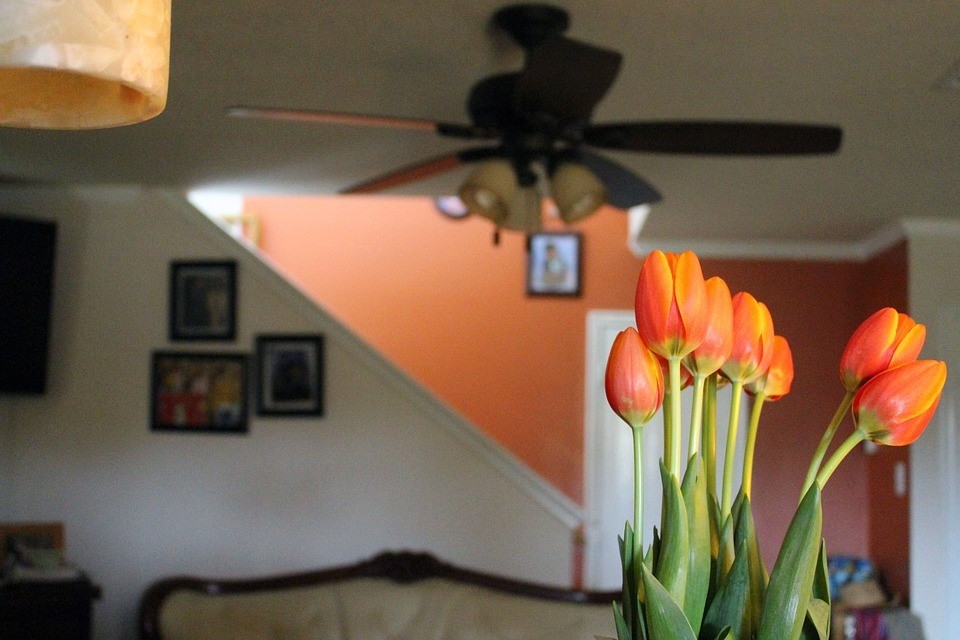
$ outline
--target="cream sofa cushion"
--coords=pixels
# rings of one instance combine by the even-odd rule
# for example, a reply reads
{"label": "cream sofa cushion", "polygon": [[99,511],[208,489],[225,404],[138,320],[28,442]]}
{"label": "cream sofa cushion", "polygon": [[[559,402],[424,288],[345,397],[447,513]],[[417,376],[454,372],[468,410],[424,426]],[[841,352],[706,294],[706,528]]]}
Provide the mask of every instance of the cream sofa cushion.
{"label": "cream sofa cushion", "polygon": [[159,616],[161,635],[165,640],[330,640],[591,640],[595,635],[616,636],[610,605],[590,605],[543,600],[495,591],[487,588],[435,578],[404,584],[396,583],[384,578],[359,578],[309,587],[238,594],[207,594],[184,590],[175,593],[165,600]]}

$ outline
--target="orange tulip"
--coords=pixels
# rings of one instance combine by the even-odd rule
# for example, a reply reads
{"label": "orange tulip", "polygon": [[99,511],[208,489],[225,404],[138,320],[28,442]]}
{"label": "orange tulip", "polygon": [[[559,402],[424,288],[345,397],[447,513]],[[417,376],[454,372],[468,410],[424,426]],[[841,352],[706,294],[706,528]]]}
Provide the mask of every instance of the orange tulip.
{"label": "orange tulip", "polygon": [[781,336],[775,336],[773,340],[771,361],[766,373],[745,385],[745,390],[751,395],[756,396],[761,395],[768,401],[777,401],[789,392],[794,376],[794,368],[792,354],[787,340]]}
{"label": "orange tulip", "polygon": [[852,393],[871,377],[887,369],[916,360],[925,341],[925,326],[918,324],[906,314],[898,313],[895,309],[888,307],[876,312],[864,321],[854,332],[848,342],[842,356],[840,366],[840,377],[846,389]]}
{"label": "orange tulip", "polygon": [[733,311],[731,294],[725,282],[720,277],[713,277],[705,282],[707,326],[703,341],[684,360],[684,364],[690,371],[705,376],[716,372],[729,357],[733,346]]}
{"label": "orange tulip", "polygon": [[612,409],[632,428],[640,427],[651,419],[661,407],[664,395],[664,380],[660,365],[655,355],[644,346],[637,331],[631,327],[617,334],[612,347],[606,369],[605,388],[608,401]]}
{"label": "orange tulip", "polygon": [[869,379],[856,394],[853,401],[852,412],[858,430],[862,431],[869,439],[882,444],[899,446],[910,444],[919,437],[929,422],[939,402],[946,377],[946,366],[944,362],[929,360],[919,360],[900,365],[881,372]]}
{"label": "orange tulip", "polygon": [[635,300],[637,327],[641,337],[649,349],[666,358],[680,358],[694,350],[703,339],[706,331],[706,289],[699,260],[695,254],[689,251],[679,254],[666,254],[656,249],[647,256],[640,271]]}
{"label": "orange tulip", "polygon": [[733,296],[733,346],[730,356],[720,369],[733,382],[748,383],[763,374],[769,366],[773,352],[772,348],[774,333],[772,317],[766,305],[757,301],[750,293],[741,292]]}

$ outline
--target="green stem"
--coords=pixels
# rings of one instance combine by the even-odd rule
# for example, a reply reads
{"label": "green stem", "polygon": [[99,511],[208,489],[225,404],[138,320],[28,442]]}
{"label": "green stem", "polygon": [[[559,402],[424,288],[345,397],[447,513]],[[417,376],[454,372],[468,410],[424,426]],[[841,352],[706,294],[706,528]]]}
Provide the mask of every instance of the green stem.
{"label": "green stem", "polygon": [[672,450],[672,438],[673,432],[672,423],[672,414],[668,409],[672,404],[672,395],[669,385],[669,374],[665,388],[663,404],[663,412],[662,414],[664,426],[663,439],[663,460],[669,471],[670,457],[670,453]]}
{"label": "green stem", "polygon": [[633,560],[634,566],[637,572],[637,578],[640,579],[640,564],[643,560],[642,554],[643,544],[643,523],[642,466],[642,427],[632,427],[634,451],[634,515]]}
{"label": "green stem", "polygon": [[752,476],[755,448],[759,422],[762,407],[766,398],[765,394],[760,394],[755,397],[751,411],[748,433],[745,448],[742,485],[746,497],[751,497],[752,481]]}
{"label": "green stem", "polygon": [[680,358],[675,356],[668,359],[671,395],[670,399],[671,421],[670,427],[671,433],[670,441],[671,445],[670,452],[670,461],[668,468],[671,474],[679,480],[680,476],[680,463],[682,451],[680,434],[681,416],[681,400],[680,389],[681,383]]}
{"label": "green stem", "polygon": [[716,499],[717,494],[716,479],[716,402],[718,374],[714,373],[707,378],[705,398],[703,430],[704,467],[707,479],[708,493]]}
{"label": "green stem", "polygon": [[739,416],[743,381],[733,381],[731,387],[731,406],[725,452],[722,489],[721,515],[723,520],[731,513],[733,497],[732,493],[733,477],[733,467],[739,421]]}
{"label": "green stem", "polygon": [[851,435],[840,445],[824,465],[816,477],[816,481],[822,489],[833,473],[849,452],[862,441],[867,438],[867,434],[859,429],[855,429]]}
{"label": "green stem", "polygon": [[694,377],[693,398],[693,402],[691,414],[690,429],[688,445],[688,459],[696,455],[700,449],[703,415],[703,404],[705,376],[698,374]]}
{"label": "green stem", "polygon": [[805,479],[801,493],[801,498],[805,495],[815,480],[827,450],[838,428],[846,414],[854,397],[854,392],[847,391],[832,419],[823,435],[809,467]]}

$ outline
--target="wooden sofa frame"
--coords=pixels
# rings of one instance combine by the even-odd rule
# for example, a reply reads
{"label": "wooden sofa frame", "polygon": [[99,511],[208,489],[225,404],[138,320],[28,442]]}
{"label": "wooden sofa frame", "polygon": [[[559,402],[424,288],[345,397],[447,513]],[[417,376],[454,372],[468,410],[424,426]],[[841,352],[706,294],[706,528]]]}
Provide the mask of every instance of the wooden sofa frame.
{"label": "wooden sofa frame", "polygon": [[619,591],[593,591],[555,587],[498,576],[459,567],[438,559],[428,553],[403,551],[382,553],[372,558],[349,565],[307,572],[249,579],[231,579],[223,580],[184,576],[166,578],[153,583],[145,592],[141,600],[138,618],[139,637],[143,640],[162,640],[159,630],[159,615],[165,599],[175,591],[186,590],[209,594],[236,594],[306,587],[364,577],[388,579],[397,583],[410,583],[431,578],[441,578],[455,582],[479,586],[501,592],[546,600],[590,604],[608,604],[620,598]]}

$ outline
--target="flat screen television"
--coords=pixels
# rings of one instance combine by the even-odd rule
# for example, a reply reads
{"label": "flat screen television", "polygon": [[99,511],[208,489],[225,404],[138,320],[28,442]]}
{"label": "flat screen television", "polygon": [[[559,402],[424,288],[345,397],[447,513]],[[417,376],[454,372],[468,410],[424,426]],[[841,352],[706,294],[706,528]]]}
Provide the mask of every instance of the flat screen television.
{"label": "flat screen television", "polygon": [[4,215],[0,215],[0,394],[43,394],[46,390],[56,236],[56,223]]}

